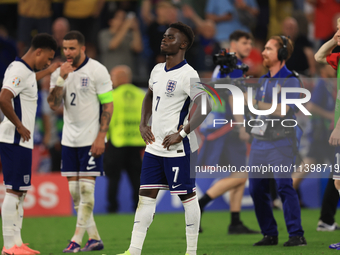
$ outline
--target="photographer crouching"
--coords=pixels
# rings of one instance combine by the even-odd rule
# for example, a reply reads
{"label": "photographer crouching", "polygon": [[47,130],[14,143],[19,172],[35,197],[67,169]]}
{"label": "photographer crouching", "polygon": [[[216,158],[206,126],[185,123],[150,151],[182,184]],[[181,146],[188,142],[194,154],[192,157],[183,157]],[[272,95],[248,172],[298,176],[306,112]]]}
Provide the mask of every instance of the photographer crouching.
{"label": "photographer crouching", "polygon": [[[249,158],[249,167],[254,169],[258,168],[261,172],[249,172],[249,188],[254,204],[256,216],[263,235],[263,239],[253,245],[255,246],[272,245],[278,245],[278,234],[277,225],[273,215],[271,204],[269,184],[270,179],[263,174],[264,167],[272,166],[281,169],[283,167],[294,170],[291,166],[295,163],[295,156],[297,148],[296,128],[282,128],[281,121],[285,119],[295,119],[295,114],[299,109],[293,104],[286,104],[286,115],[281,115],[281,87],[300,87],[300,82],[287,68],[285,64],[290,57],[293,51],[292,41],[284,36],[272,36],[266,44],[262,53],[263,59],[263,65],[269,69],[268,73],[261,77],[261,86],[257,91],[253,105],[257,105],[259,110],[269,110],[272,106],[273,97],[277,97],[278,103],[274,112],[269,116],[259,116],[258,119],[280,119],[280,121],[275,121],[275,126],[270,123],[261,127],[252,128],[251,132],[254,137]],[[279,196],[281,197],[286,225],[289,235],[289,239],[283,246],[301,246],[307,244],[301,224],[301,214],[298,197],[296,192],[292,186],[291,172],[279,171],[273,171],[273,177],[275,180]],[[300,93],[287,93],[287,98],[292,99],[299,99]],[[275,86],[278,90],[278,94],[273,96],[273,89]]]}

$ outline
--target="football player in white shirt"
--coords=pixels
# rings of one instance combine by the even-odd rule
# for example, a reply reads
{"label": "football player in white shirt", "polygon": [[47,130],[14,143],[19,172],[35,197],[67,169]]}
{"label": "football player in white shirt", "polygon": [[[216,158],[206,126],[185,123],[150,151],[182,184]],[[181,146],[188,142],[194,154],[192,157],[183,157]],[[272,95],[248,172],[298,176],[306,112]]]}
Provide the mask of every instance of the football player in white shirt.
{"label": "football player in white shirt", "polygon": [[21,237],[21,230],[23,218],[23,203],[27,190],[29,190],[31,185],[31,172],[33,141],[31,134],[33,134],[34,129],[37,101],[37,94],[38,90],[35,70],[40,70],[49,66],[54,56],[57,46],[56,42],[49,34],[38,34],[33,38],[30,49],[22,58],[18,58],[7,67],[0,96],[0,107],[5,116],[4,120],[0,125],[0,153],[3,169],[4,183],[6,187],[6,194],[1,208],[2,224],[2,230],[4,245],[1,254],[40,254],[40,252],[31,249],[25,244],[23,244]]}
{"label": "football player in white shirt", "polygon": [[[48,99],[49,104],[52,110],[56,110],[64,99],[64,123],[62,135],[62,167],[61,171],[62,175],[67,177],[69,185],[69,189],[77,212],[77,223],[75,232],[68,246],[62,251],[68,253],[75,253],[79,251],[85,251],[100,250],[104,247],[97,230],[93,216],[95,177],[103,175],[103,155],[105,148],[105,138],[107,133],[113,110],[112,83],[107,69],[101,64],[85,55],[85,40],[83,35],[77,31],[71,31],[65,35],[63,42],[63,51],[67,61],[51,75],[51,89]],[[84,248],[80,248],[85,231],[88,231],[89,239]]]}
{"label": "football player in white shirt", "polygon": [[[200,84],[193,84],[193,79],[199,80],[197,72],[187,63],[184,57],[194,40],[194,35],[192,29],[181,22],[170,24],[163,37],[161,44],[161,52],[166,55],[166,62],[156,65],[151,73],[148,91],[144,99],[142,109],[142,119],[140,125],[140,132],[147,145],[141,172],[141,184],[139,194],[139,203],[136,211],[130,247],[123,255],[140,255],[147,231],[153,219],[155,211],[157,195],[160,189],[169,189],[172,195],[179,195],[184,207],[185,213],[187,246],[186,255],[196,255],[200,215],[200,211],[195,190],[195,178],[190,175],[198,147],[195,135],[192,131],[200,125],[206,116],[201,114],[201,96],[204,92]],[[197,106],[196,110],[189,121],[190,104],[193,100]],[[211,107],[207,99],[207,112],[210,113]],[[152,127],[147,125],[152,114]]]}

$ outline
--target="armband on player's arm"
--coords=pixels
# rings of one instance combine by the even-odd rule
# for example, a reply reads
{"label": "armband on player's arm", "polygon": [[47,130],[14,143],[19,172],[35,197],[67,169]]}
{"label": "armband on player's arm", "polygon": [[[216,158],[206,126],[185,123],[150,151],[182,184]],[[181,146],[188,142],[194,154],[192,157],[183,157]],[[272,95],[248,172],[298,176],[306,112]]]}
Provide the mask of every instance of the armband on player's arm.
{"label": "armband on player's arm", "polygon": [[101,104],[105,104],[108,103],[113,102],[113,98],[112,91],[108,91],[108,92],[102,94],[98,94],[98,98]]}

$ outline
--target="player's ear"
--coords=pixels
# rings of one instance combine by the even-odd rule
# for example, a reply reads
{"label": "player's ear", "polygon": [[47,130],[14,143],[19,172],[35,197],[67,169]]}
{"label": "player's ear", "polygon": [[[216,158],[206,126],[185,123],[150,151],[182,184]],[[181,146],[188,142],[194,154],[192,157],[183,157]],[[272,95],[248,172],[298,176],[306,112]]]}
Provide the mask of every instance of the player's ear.
{"label": "player's ear", "polygon": [[40,56],[42,53],[42,49],[40,48],[36,49],[35,52],[36,56]]}
{"label": "player's ear", "polygon": [[188,44],[188,42],[187,41],[183,41],[180,46],[180,49],[185,50],[187,48]]}
{"label": "player's ear", "polygon": [[81,51],[85,52],[86,48],[84,44],[82,47],[81,45]]}

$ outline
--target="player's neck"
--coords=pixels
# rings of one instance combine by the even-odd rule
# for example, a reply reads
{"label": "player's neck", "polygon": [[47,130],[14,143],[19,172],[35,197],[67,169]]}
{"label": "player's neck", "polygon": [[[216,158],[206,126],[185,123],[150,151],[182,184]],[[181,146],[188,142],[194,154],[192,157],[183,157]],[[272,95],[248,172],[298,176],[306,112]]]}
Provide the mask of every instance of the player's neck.
{"label": "player's neck", "polygon": [[167,70],[171,69],[172,68],[180,63],[184,60],[184,55],[166,55],[166,66]]}
{"label": "player's neck", "polygon": [[81,54],[81,56],[77,64],[78,65],[73,66],[76,68],[77,68],[81,65],[82,65],[86,58],[86,55],[85,54]]}
{"label": "player's neck", "polygon": [[285,62],[280,62],[276,63],[276,64],[269,68],[270,76],[273,77],[280,71],[285,64]]}
{"label": "player's neck", "polygon": [[30,49],[21,59],[26,62],[27,65],[33,70],[34,70],[34,62],[33,51],[32,53]]}

